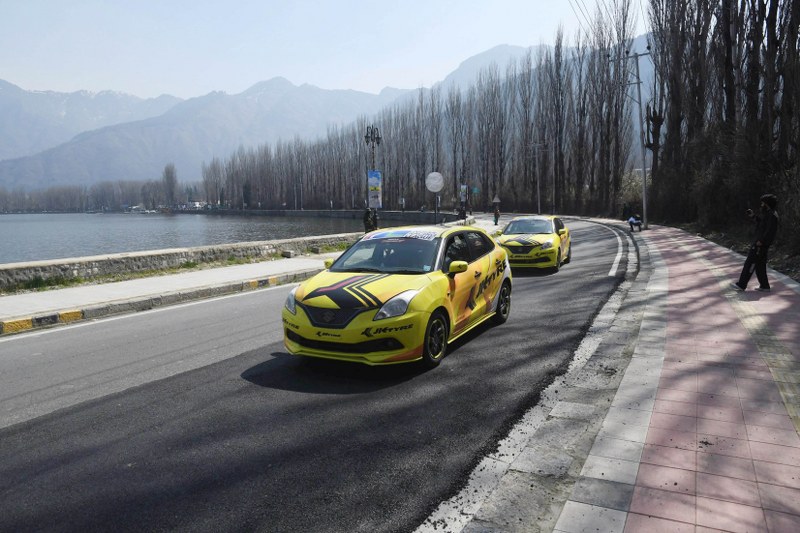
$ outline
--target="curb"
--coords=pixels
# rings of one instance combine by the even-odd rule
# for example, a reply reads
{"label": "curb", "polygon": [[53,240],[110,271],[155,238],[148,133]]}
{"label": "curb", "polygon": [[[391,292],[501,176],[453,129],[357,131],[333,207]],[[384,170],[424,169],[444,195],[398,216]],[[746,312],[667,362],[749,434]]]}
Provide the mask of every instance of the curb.
{"label": "curb", "polygon": [[323,269],[318,269],[309,269],[243,281],[229,282],[192,289],[115,301],[107,303],[87,306],[79,309],[66,309],[35,316],[16,317],[0,320],[0,337],[19,333],[48,328],[101,318],[113,315],[138,312],[187,302],[276,286],[301,281],[311,277]]}

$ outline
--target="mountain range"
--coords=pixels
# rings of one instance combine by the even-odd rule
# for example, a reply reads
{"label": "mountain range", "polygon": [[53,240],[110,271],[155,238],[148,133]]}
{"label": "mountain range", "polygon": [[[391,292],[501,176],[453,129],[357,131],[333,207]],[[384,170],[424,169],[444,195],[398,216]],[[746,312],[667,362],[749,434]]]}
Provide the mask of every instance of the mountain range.
{"label": "mountain range", "polygon": [[[297,86],[283,78],[278,77],[254,85],[242,93],[231,95],[219,91],[185,100],[166,95],[149,99],[108,91],[98,93],[78,92],[27,91],[0,79],[0,186],[8,190],[20,189],[31,190],[55,186],[76,185],[86,186],[103,181],[160,179],[165,165],[174,163],[180,181],[200,181],[201,165],[215,157],[225,159],[240,147],[251,147],[295,138],[312,139],[324,136],[329,127],[348,124],[363,116],[370,116],[415,91],[385,88],[378,95],[351,90],[325,90],[308,84]],[[452,85],[465,88],[473,84],[482,69],[494,63],[503,70],[507,64],[524,56],[529,48],[501,45],[466,60],[439,84],[445,89]]]}

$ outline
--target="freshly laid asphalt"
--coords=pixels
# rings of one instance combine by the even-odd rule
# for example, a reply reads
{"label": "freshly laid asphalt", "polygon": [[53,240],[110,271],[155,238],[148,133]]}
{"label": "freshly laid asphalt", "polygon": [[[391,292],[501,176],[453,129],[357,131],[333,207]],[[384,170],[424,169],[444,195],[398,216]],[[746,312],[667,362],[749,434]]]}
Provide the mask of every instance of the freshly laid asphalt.
{"label": "freshly laid asphalt", "polygon": [[[556,380],[492,455],[483,458],[465,487],[418,528],[417,532],[617,531],[743,531],[798,532],[800,526],[800,284],[770,269],[771,292],[753,292],[755,278],[746,292],[732,290],[729,283],[737,279],[744,257],[676,228],[653,226],[629,235],[635,245],[626,279],[597,317],[567,373]],[[0,332],[4,335],[261,287],[300,281],[321,270],[328,255],[299,257],[134,280],[4,296],[0,297]],[[491,219],[479,217],[475,225],[493,228]],[[628,229],[622,222],[602,220],[606,223]]]}

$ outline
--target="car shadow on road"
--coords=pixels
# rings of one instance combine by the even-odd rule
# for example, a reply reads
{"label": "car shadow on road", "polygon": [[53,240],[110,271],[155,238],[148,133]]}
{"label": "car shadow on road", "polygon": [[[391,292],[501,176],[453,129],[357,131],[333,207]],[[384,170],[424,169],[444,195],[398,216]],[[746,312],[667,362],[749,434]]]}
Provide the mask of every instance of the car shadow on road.
{"label": "car shadow on road", "polygon": [[554,275],[558,273],[555,269],[551,268],[519,268],[515,270],[512,267],[512,273],[514,278],[533,278],[548,277]]}
{"label": "car shadow on road", "polygon": [[258,386],[282,390],[323,394],[360,394],[372,392],[392,387],[425,374],[427,370],[421,364],[408,364],[373,367],[361,364],[320,359],[295,357],[284,352],[272,352],[271,358],[246,370],[241,374],[242,378]]}
{"label": "car shadow on road", "polygon": [[280,390],[322,394],[360,394],[383,390],[432,373],[445,371],[451,358],[457,360],[459,348],[492,327],[488,321],[449,344],[447,355],[438,368],[430,369],[418,362],[379,366],[373,366],[357,363],[296,356],[276,351],[269,354],[269,359],[250,368],[241,373],[242,378],[258,386]]}

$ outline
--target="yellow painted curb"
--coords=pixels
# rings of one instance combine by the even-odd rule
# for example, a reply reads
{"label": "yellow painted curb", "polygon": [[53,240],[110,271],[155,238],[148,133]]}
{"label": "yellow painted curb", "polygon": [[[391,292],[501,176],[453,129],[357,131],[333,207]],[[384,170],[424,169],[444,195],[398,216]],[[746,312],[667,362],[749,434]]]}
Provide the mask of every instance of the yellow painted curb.
{"label": "yellow painted curb", "polygon": [[74,310],[72,311],[67,311],[59,313],[59,322],[63,323],[67,323],[77,321],[82,319],[83,315],[82,311],[78,310]]}
{"label": "yellow painted curb", "polygon": [[10,333],[15,333],[27,330],[33,329],[33,318],[24,318],[26,319],[21,319],[6,321],[2,323],[2,330],[3,334]]}
{"label": "yellow painted curb", "polygon": [[258,288],[258,281],[256,280],[251,280],[247,282],[246,282],[249,287],[249,288],[254,289]]}
{"label": "yellow painted curb", "polygon": [[278,283],[278,277],[276,276],[272,276],[268,278],[268,285],[271,286],[276,286]]}

